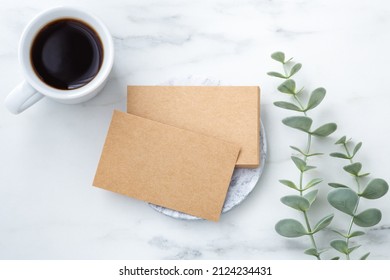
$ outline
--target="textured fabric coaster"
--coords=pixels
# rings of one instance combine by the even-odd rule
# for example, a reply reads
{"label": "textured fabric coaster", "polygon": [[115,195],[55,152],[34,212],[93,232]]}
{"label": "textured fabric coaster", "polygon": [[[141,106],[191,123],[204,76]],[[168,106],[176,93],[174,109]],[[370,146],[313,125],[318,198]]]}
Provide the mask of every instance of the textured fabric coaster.
{"label": "textured fabric coaster", "polygon": [[109,129],[93,184],[95,186],[192,215],[215,221],[219,219],[237,157],[240,149],[238,145],[221,140],[198,133],[178,128],[126,113],[115,111]]}
{"label": "textured fabric coaster", "polygon": [[139,116],[167,124],[197,132],[230,142],[238,144],[241,148],[236,167],[253,168],[258,167],[260,162],[259,142],[260,118],[260,89],[256,86],[128,86],[127,112]]}

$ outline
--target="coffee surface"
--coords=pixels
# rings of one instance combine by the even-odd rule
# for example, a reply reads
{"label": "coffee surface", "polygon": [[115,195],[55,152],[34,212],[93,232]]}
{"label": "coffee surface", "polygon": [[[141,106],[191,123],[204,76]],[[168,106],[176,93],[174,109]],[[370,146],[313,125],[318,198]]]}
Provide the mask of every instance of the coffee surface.
{"label": "coffee surface", "polygon": [[95,31],[85,23],[74,19],[61,19],[52,22],[43,27],[34,39],[31,50],[31,60],[33,67],[37,74],[43,82],[52,87],[63,90],[70,90],[79,88],[87,84],[97,75],[103,60],[103,49],[101,41],[99,37]]}

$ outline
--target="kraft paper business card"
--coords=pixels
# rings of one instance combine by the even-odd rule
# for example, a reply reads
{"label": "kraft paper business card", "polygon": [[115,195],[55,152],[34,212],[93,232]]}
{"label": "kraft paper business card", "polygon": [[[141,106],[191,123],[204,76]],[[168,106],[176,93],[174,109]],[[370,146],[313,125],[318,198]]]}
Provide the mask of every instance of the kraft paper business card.
{"label": "kraft paper business card", "polygon": [[215,221],[219,219],[234,168],[240,149],[238,145],[221,140],[195,132],[171,126],[130,114],[115,111],[109,129],[93,184],[98,187],[199,217]]}
{"label": "kraft paper business card", "polygon": [[256,86],[128,86],[127,112],[135,115],[218,138],[219,139],[238,144],[241,148],[236,167],[254,168],[258,166],[260,161],[259,145],[260,125],[260,89]]}

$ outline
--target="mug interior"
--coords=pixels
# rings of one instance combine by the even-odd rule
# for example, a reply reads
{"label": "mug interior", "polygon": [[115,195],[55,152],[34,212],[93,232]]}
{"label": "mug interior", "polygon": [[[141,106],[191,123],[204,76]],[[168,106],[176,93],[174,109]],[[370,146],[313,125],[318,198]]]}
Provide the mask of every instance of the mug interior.
{"label": "mug interior", "polygon": [[[111,35],[105,25],[96,17],[90,14],[74,8],[63,7],[59,7],[44,11],[38,15],[28,24],[23,33],[20,41],[19,50],[19,59],[25,74],[27,81],[39,92],[47,96],[59,99],[71,99],[84,96],[94,91],[105,82],[112,68],[114,56],[114,49]],[[96,31],[101,41],[103,49],[103,60],[97,75],[88,83],[80,88],[68,90],[63,90],[52,87],[43,82],[37,75],[32,64],[30,54],[33,41],[42,28],[49,23],[60,19],[75,19],[84,22]]]}

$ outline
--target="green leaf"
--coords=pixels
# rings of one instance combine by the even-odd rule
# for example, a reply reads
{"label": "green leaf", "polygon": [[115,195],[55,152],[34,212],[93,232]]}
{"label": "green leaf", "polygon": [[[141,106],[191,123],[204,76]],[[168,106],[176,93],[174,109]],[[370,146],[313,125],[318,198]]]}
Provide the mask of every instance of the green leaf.
{"label": "green leaf", "polygon": [[377,178],[370,181],[364,190],[360,195],[361,196],[367,199],[377,199],[385,195],[388,191],[389,187],[386,181],[382,179]]}
{"label": "green leaf", "polygon": [[291,156],[291,158],[294,163],[298,169],[302,172],[304,171],[306,166],[306,162],[303,160],[295,156]]}
{"label": "green leaf", "polygon": [[358,202],[358,196],[355,192],[348,188],[337,188],[329,192],[328,197],[327,197],[330,204],[335,208],[342,212],[352,216],[354,215],[355,209]]}
{"label": "green leaf", "polygon": [[347,155],[342,153],[335,152],[337,153],[331,153],[330,156],[333,157],[345,159],[349,159],[351,158]]}
{"label": "green leaf", "polygon": [[315,131],[311,132],[312,135],[320,137],[324,137],[328,136],[333,133],[337,129],[337,125],[334,123],[329,123],[324,125],[323,125],[316,129]]}
{"label": "green leaf", "polygon": [[310,181],[308,183],[305,187],[304,190],[306,190],[322,182],[323,180],[324,179],[316,178],[314,179],[313,179]]}
{"label": "green leaf", "polygon": [[370,252],[367,253],[360,258],[360,260],[366,260],[370,254]]}
{"label": "green leaf", "polygon": [[304,171],[304,172],[309,170],[314,169],[317,167],[315,166],[311,166],[307,165],[303,171]]}
{"label": "green leaf", "polygon": [[285,62],[285,54],[283,52],[277,51],[279,52],[275,52],[271,54],[271,58],[275,60],[284,64]]}
{"label": "green leaf", "polygon": [[303,226],[299,221],[292,219],[283,219],[276,224],[275,229],[277,233],[285,237],[293,238],[302,236],[308,234]]}
{"label": "green leaf", "polygon": [[276,72],[268,72],[267,75],[280,78],[286,79],[287,77],[284,75],[280,73]]}
{"label": "green leaf", "polygon": [[346,237],[351,238],[352,238],[364,235],[366,233],[362,231],[355,231],[353,232]]}
{"label": "green leaf", "polygon": [[371,174],[369,173],[363,173],[365,174],[360,174],[356,177],[361,177],[359,178],[364,177],[365,177]]}
{"label": "green leaf", "polygon": [[332,230],[332,231],[341,236],[344,238],[347,238],[347,236],[341,232],[336,230]]}
{"label": "green leaf", "polygon": [[296,64],[291,68],[290,72],[289,77],[293,76],[295,74],[301,69],[302,65],[301,63],[298,63]]}
{"label": "green leaf", "polygon": [[297,186],[291,181],[287,180],[279,180],[279,182],[286,186],[296,190],[299,190]]}
{"label": "green leaf", "polygon": [[314,153],[310,154],[305,155],[308,157],[323,155],[323,153]]}
{"label": "green leaf", "polygon": [[338,256],[331,258],[331,260],[339,260],[341,258]]}
{"label": "green leaf", "polygon": [[277,101],[279,102],[274,102],[274,105],[281,108],[285,109],[290,110],[301,112],[303,111],[299,108],[299,107],[292,103],[281,101]]}
{"label": "green leaf", "polygon": [[277,88],[280,92],[288,94],[295,95],[296,84],[294,80],[290,79],[289,79],[285,81]]}
{"label": "green leaf", "polygon": [[361,171],[362,167],[362,164],[358,162],[351,164],[343,167],[344,170],[349,173],[355,176],[358,176],[360,171]]}
{"label": "green leaf", "polygon": [[323,218],[315,225],[313,230],[312,233],[315,233],[327,227],[331,222],[334,216],[335,215],[331,214]]}
{"label": "green leaf", "polygon": [[346,136],[341,137],[340,139],[335,142],[335,144],[346,144]]}
{"label": "green leaf", "polygon": [[300,153],[305,156],[306,156],[306,153],[305,153],[301,150],[298,148],[294,146],[290,146],[290,148]]}
{"label": "green leaf", "polygon": [[318,251],[314,248],[310,248],[306,250],[305,249],[304,254],[305,254],[317,257],[320,255]]}
{"label": "green leaf", "polygon": [[313,204],[313,203],[316,199],[318,192],[318,190],[313,190],[304,195],[304,199],[305,198],[309,201],[310,205]]}
{"label": "green leaf", "polygon": [[305,132],[309,132],[312,124],[312,119],[308,117],[302,116],[291,116],[293,117],[288,117],[282,120],[283,124],[292,128],[294,128]]}
{"label": "green leaf", "polygon": [[361,245],[358,245],[348,248],[348,254],[352,253],[353,251],[361,247]]}
{"label": "green leaf", "polygon": [[290,148],[298,152],[304,156],[309,157],[323,155],[323,153],[317,153],[307,154],[300,149],[294,146],[290,146]]}
{"label": "green leaf", "polygon": [[332,247],[336,250],[344,254],[348,254],[348,248],[347,243],[343,240],[334,240],[330,243],[331,247]]}
{"label": "green leaf", "polygon": [[370,227],[375,225],[379,223],[382,217],[381,211],[375,208],[370,208],[372,209],[368,209],[355,216],[353,221],[354,221],[355,224],[361,227]]}
{"label": "green leaf", "polygon": [[362,142],[359,142],[355,147],[352,154],[352,156],[353,158],[360,149],[362,145]]}
{"label": "green leaf", "polygon": [[325,96],[326,92],[327,91],[323,88],[317,88],[312,92],[308,102],[308,104],[305,110],[306,111],[310,110],[316,107],[321,103]]}
{"label": "green leaf", "polygon": [[328,185],[334,188],[350,188],[347,186],[342,184],[336,183],[328,183]]}
{"label": "green leaf", "polygon": [[288,195],[290,196],[285,196],[281,198],[281,202],[286,205],[297,210],[303,211],[307,211],[305,210],[309,209],[310,205],[309,201],[305,198],[297,195]]}

